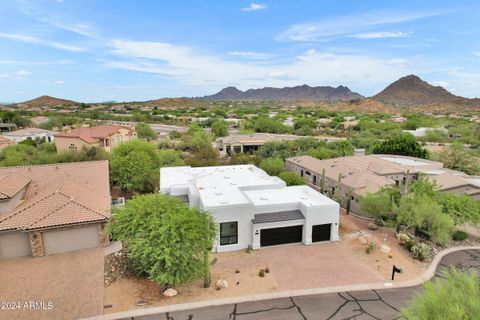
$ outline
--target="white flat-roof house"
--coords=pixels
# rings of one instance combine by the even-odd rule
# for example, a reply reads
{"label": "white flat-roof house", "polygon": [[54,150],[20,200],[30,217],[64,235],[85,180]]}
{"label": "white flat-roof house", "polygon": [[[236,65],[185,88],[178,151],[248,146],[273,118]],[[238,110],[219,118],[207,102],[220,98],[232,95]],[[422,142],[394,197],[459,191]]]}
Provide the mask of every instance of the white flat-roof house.
{"label": "white flat-roof house", "polygon": [[197,168],[187,167],[169,167],[160,169],[160,192],[181,198],[188,202],[190,207],[194,207],[211,213],[218,224],[218,231],[213,250],[219,252],[238,250],[250,247],[254,249],[274,245],[301,242],[307,245],[316,242],[338,240],[339,212],[339,204],[311,188],[307,186],[286,186],[285,182],[277,177],[270,176],[264,171],[253,165],[226,166],[202,167]]}
{"label": "white flat-roof house", "polygon": [[47,142],[54,142],[54,136],[57,132],[49,130],[46,130],[38,128],[26,128],[14,131],[4,133],[3,136],[7,139],[13,142],[17,143],[21,142],[25,140],[35,140],[36,138],[43,139]]}

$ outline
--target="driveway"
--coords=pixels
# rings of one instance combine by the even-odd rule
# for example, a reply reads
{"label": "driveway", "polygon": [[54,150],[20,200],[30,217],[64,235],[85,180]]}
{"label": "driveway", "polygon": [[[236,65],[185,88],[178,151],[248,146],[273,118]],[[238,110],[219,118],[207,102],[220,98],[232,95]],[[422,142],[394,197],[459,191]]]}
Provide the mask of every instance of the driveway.
{"label": "driveway", "polygon": [[[205,308],[144,316],[132,317],[132,320],[264,320],[332,320],[351,319],[374,320],[388,320],[401,319],[399,313],[422,287],[416,286],[403,288],[334,293],[257,301],[209,307]],[[454,266],[467,270],[475,271],[480,275],[480,250],[466,250],[449,254],[442,259],[437,269],[437,273],[445,267]]]}
{"label": "driveway", "polygon": [[[0,310],[0,319],[74,319],[101,314],[103,307],[103,288],[104,248],[90,249],[38,258],[25,258],[0,261],[0,302],[10,302],[8,309],[12,307],[11,302],[19,303],[20,309],[14,310]],[[37,302],[31,305],[30,302]]]}

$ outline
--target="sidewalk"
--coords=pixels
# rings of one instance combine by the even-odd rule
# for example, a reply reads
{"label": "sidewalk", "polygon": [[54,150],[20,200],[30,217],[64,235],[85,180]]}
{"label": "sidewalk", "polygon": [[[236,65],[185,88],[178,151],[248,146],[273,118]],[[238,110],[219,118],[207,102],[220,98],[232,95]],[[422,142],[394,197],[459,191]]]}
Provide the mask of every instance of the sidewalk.
{"label": "sidewalk", "polygon": [[83,319],[85,320],[109,320],[122,319],[147,315],[170,312],[194,309],[206,307],[255,301],[300,296],[330,293],[359,291],[377,289],[410,287],[419,285],[427,281],[433,277],[439,263],[444,256],[457,251],[470,250],[480,250],[480,246],[471,246],[469,247],[455,247],[444,250],[438,253],[434,258],[431,264],[423,274],[413,279],[399,282],[383,282],[345,286],[326,287],[310,289],[287,291],[268,293],[221,299],[209,300],[180,304],[175,304],[157,307],[142,308],[105,315],[101,315]]}

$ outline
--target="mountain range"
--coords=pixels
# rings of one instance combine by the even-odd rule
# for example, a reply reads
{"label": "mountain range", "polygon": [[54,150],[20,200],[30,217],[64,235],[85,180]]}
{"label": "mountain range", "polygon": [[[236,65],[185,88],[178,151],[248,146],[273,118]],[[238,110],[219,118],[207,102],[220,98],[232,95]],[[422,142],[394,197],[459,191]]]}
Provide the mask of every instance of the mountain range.
{"label": "mountain range", "polygon": [[278,101],[312,100],[329,101],[362,99],[364,97],[357,93],[351,91],[348,87],[342,86],[335,87],[323,86],[312,87],[304,84],[300,86],[279,88],[267,87],[259,89],[250,89],[243,92],[235,87],[228,87],[215,94],[202,97],[201,99],[212,101],[234,100],[257,101],[275,100]]}
{"label": "mountain range", "polygon": [[[213,101],[304,101],[339,102],[360,108],[362,103],[368,105],[368,109],[383,105],[389,108],[396,108],[426,106],[430,108],[441,106],[444,110],[448,110],[480,108],[480,98],[470,99],[454,95],[441,86],[434,86],[413,75],[408,75],[392,83],[379,93],[369,98],[365,97],[358,93],[351,91],[348,87],[342,86],[335,87],[325,86],[312,87],[307,85],[279,88],[268,87],[243,91],[231,86],[223,89],[215,94],[197,98],[168,98],[139,102],[125,102],[124,104],[135,106],[179,107],[187,105],[198,104],[201,100],[205,103]],[[20,106],[36,107],[43,106],[80,105],[78,102],[46,96],[16,104]]]}

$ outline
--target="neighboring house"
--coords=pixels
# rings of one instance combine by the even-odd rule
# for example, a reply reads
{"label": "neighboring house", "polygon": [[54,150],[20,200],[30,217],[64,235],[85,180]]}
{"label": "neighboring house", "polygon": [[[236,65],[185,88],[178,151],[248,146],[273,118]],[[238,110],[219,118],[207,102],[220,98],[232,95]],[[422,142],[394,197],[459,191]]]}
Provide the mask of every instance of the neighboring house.
{"label": "neighboring house", "polygon": [[0,168],[0,259],[4,259],[31,256],[35,257],[107,245],[108,239],[104,233],[104,226],[110,216],[110,189],[108,161],[86,161],[69,163]]}
{"label": "neighboring house", "polygon": [[43,139],[47,142],[54,142],[54,135],[58,133],[54,131],[35,128],[26,128],[14,131],[4,133],[3,136],[7,139],[13,142],[18,143],[27,140]]}
{"label": "neighboring house", "polygon": [[[229,155],[236,153],[252,153],[256,151],[267,142],[276,141],[292,141],[306,137],[301,136],[286,134],[258,133],[252,134],[244,134],[232,135],[225,137],[221,137],[216,140],[217,148],[222,156]],[[345,140],[345,138],[331,137],[312,137],[320,141],[324,141],[328,142],[332,141]]]}
{"label": "neighboring house", "polygon": [[13,142],[8,139],[7,139],[1,135],[0,136],[0,150],[10,145],[12,145],[15,143]]}
{"label": "neighboring house", "polygon": [[59,133],[55,135],[55,145],[58,153],[59,152],[67,150],[74,151],[80,150],[84,147],[88,148],[95,147],[100,147],[110,152],[112,148],[120,143],[129,141],[137,137],[134,129],[129,127],[114,125],[99,125],[101,126],[89,127],[85,127],[74,129],[68,132]]}
{"label": "neighboring house", "polygon": [[160,193],[178,197],[188,202],[190,207],[194,207],[211,213],[218,224],[218,232],[214,245],[213,250],[217,252],[240,250],[250,247],[254,249],[274,245],[301,242],[307,245],[316,242],[338,240],[339,214],[339,204],[307,186],[286,186],[284,181],[276,177],[269,176],[266,172],[252,165],[237,165],[233,166],[203,167],[196,168],[186,167],[160,168]]}
{"label": "neighboring house", "polygon": [[6,123],[0,122],[0,132],[9,132],[17,129],[18,128],[16,124],[12,123]]}
{"label": "neighboring house", "polygon": [[320,160],[307,155],[286,159],[286,169],[299,174],[310,185],[331,197],[338,197],[343,200],[342,205],[349,211],[360,214],[359,197],[379,191],[383,187],[394,185],[404,185],[418,179],[419,174],[423,174],[429,179],[435,181],[440,191],[445,191],[461,193],[480,199],[480,178],[469,176],[463,173],[443,168],[443,163],[423,159],[394,155],[380,155],[354,156]]}
{"label": "neighboring house", "polygon": [[418,137],[423,137],[430,131],[437,131],[441,132],[445,134],[448,134],[448,131],[444,128],[434,128],[422,127],[414,130],[403,130],[403,132],[412,134],[413,136]]}
{"label": "neighboring house", "polygon": [[48,122],[49,118],[45,116],[37,116],[30,119],[35,126],[41,125],[42,124]]}

